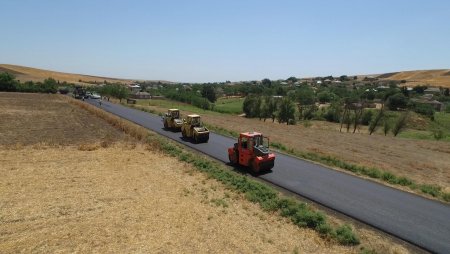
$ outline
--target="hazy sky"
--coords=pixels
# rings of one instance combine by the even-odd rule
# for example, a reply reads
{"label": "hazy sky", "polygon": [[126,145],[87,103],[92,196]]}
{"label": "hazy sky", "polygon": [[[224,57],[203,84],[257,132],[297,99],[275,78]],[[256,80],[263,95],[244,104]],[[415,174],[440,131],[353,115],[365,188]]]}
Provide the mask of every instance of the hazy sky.
{"label": "hazy sky", "polygon": [[402,70],[450,68],[450,1],[424,0],[381,0],[277,1],[229,0],[219,1],[173,0],[151,1],[39,0],[0,0],[0,62],[68,72],[105,76],[141,79],[161,79],[175,81],[195,82],[251,80],[287,78],[291,76],[303,77],[307,76],[380,73]]}

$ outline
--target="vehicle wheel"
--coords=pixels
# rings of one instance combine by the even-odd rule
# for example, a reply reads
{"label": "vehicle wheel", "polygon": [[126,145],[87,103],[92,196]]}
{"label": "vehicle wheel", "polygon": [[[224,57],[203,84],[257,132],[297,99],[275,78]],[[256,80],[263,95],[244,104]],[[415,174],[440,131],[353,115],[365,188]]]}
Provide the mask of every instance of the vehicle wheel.
{"label": "vehicle wheel", "polygon": [[229,160],[231,165],[236,165],[238,160],[238,155],[235,151],[234,154],[234,161],[233,158],[229,153]]}
{"label": "vehicle wheel", "polygon": [[259,170],[255,160],[252,160],[251,164],[251,168],[254,173],[257,173],[258,171]]}
{"label": "vehicle wheel", "polygon": [[234,159],[233,161],[232,158],[230,154],[229,155],[229,160],[231,165],[235,165]]}
{"label": "vehicle wheel", "polygon": [[195,143],[199,143],[199,139],[197,135],[195,135],[194,138]]}

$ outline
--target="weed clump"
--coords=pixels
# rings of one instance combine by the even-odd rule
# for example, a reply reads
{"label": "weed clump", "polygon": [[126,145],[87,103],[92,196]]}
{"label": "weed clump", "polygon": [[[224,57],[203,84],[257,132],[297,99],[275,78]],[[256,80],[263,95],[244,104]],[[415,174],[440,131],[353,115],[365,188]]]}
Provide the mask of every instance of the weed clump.
{"label": "weed clump", "polygon": [[358,237],[353,233],[352,228],[348,225],[343,225],[336,229],[336,237],[339,243],[343,244],[344,245],[356,245],[360,243],[360,241]]}
{"label": "weed clump", "polygon": [[424,193],[428,194],[434,197],[440,196],[439,195],[441,191],[441,187],[439,186],[433,185],[429,185],[425,184],[420,186],[420,190]]}

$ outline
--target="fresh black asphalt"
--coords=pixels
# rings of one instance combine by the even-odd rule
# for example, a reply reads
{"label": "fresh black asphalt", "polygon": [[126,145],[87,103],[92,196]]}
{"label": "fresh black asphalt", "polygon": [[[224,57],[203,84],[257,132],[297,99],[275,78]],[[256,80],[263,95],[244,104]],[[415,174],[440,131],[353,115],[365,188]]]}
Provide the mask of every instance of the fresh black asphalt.
{"label": "fresh black asphalt", "polygon": [[[340,172],[296,158],[281,154],[276,154],[275,166],[272,171],[259,177],[265,180],[311,200],[389,233],[397,237],[412,243],[431,252],[440,253],[450,253],[450,206],[442,203],[388,187],[377,183]],[[124,106],[103,101],[101,107],[107,111],[149,129],[226,163],[228,162],[227,148],[233,146],[235,139],[212,133],[208,143],[197,144],[181,139],[181,133],[164,130],[161,117]],[[97,101],[86,100],[91,104],[99,106]]]}

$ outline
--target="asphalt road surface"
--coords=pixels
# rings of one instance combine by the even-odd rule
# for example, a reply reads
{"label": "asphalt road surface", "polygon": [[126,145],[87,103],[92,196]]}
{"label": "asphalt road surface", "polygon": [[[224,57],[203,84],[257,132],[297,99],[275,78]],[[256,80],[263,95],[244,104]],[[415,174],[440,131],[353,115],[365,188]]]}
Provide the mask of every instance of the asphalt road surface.
{"label": "asphalt road surface", "polygon": [[[275,166],[272,171],[258,177],[318,203],[368,224],[431,252],[440,253],[450,253],[450,206],[442,203],[384,186],[380,184],[337,171],[296,158],[281,154],[276,154]],[[101,108],[116,115],[135,123],[226,163],[228,162],[227,148],[232,147],[235,142],[234,139],[210,132],[210,138],[208,143],[197,144],[181,139],[181,132],[164,131],[161,117],[123,106],[103,101]],[[86,100],[91,104],[99,106],[97,101]]]}

